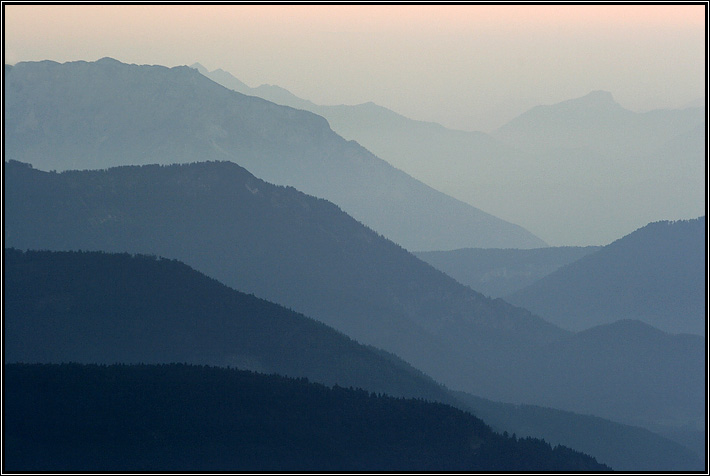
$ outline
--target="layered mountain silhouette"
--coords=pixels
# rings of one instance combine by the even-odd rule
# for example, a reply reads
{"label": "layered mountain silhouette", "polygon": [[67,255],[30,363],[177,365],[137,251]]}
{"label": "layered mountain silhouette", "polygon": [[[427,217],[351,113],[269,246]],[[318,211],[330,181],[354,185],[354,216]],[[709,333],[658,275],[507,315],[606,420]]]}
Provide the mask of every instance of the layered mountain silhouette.
{"label": "layered mountain silhouette", "polygon": [[[492,300],[460,284],[364,226],[327,201],[263,182],[233,163],[198,163],[189,165],[120,167],[102,171],[52,173],[36,170],[24,163],[5,163],[5,245],[23,249],[96,250],[154,254],[181,261],[231,287],[286,306],[325,323],[355,339],[393,353],[450,388],[506,402],[543,405],[600,416],[646,427],[666,422],[696,425],[704,419],[703,338],[685,335],[683,345],[676,345],[678,337],[621,328],[595,337],[594,345],[580,345],[580,338],[500,299]],[[654,355],[642,365],[636,361],[650,351]]]}
{"label": "layered mountain silhouette", "polygon": [[210,72],[200,65],[192,65],[204,74],[228,88],[293,107],[308,110],[325,117],[336,132],[347,139],[356,140],[379,157],[429,185],[465,202],[479,206],[495,215],[518,223],[555,245],[584,244],[604,245],[648,223],[670,216],[687,217],[699,216],[704,210],[705,124],[703,107],[691,107],[681,110],[657,110],[637,114],[620,106],[608,91],[594,91],[585,96],[552,105],[535,107],[490,134],[447,129],[438,124],[412,120],[372,103],[350,106],[321,106],[297,97],[282,88],[264,85],[252,89],[223,70]]}
{"label": "layered mountain silhouette", "polygon": [[4,253],[5,327],[4,362],[75,362],[113,364],[185,362],[191,364],[211,364],[298,377],[325,384],[353,387],[400,397],[414,397],[447,403],[474,413],[500,432],[516,433],[520,437],[541,437],[555,445],[564,445],[591,455],[618,470],[689,470],[702,466],[695,455],[678,444],[647,431],[594,417],[527,405],[519,406],[494,402],[459,392],[455,395],[396,357],[378,349],[361,345],[320,323],[276,305],[228,288],[174,260],[123,253],[26,251],[6,249]]}
{"label": "layered mountain silhouette", "polygon": [[352,386],[400,397],[416,397],[439,401],[453,401],[444,388],[393,355],[358,343],[321,323],[277,305],[229,288],[177,261],[149,256],[92,252],[21,251],[7,248],[4,252],[5,328],[4,362],[32,362],[49,363],[72,362],[108,364],[163,363],[177,362],[238,368],[264,373],[306,378],[328,385]]}
{"label": "layered mountain silhouette", "polygon": [[491,297],[501,297],[512,293],[533,283],[563,266],[575,261],[584,256],[600,249],[600,247],[588,246],[590,247],[551,247],[527,250],[509,249],[465,249],[446,251],[417,252],[413,253],[419,258],[471,288]]}
{"label": "layered mountain silhouette", "polygon": [[[529,154],[528,163],[537,165],[539,205],[565,217],[564,226],[573,230],[581,237],[585,234],[597,234],[593,227],[616,230],[616,237],[608,232],[605,238],[593,244],[606,244],[648,223],[668,217],[691,218],[704,214],[705,192],[705,110],[699,107],[674,110],[654,110],[643,113],[630,112],[617,103],[608,91],[596,91],[582,97],[547,106],[538,106],[523,114],[493,133],[494,137]],[[535,170],[520,169],[526,174]]]}
{"label": "layered mountain silhouette", "polygon": [[228,90],[188,67],[141,66],[124,64],[108,57],[96,62],[75,62],[60,64],[49,61],[22,63],[5,68],[5,157],[30,163],[43,170],[98,169],[121,165],[162,164],[212,160],[228,160],[240,164],[259,177],[276,184],[293,186],[307,193],[330,200],[370,227],[410,250],[453,249],[467,246],[527,248],[545,246],[544,242],[521,227],[502,220],[435,190],[383,161],[355,142],[346,140],[334,133],[322,117]]}
{"label": "layered mountain silhouette", "polygon": [[706,324],[705,276],[706,222],[705,216],[692,220],[654,222],[556,271],[534,283],[506,297],[508,301],[525,307],[564,328],[576,331],[622,319],[638,319],[670,333],[692,333],[705,336]]}
{"label": "layered mountain silhouette", "polygon": [[5,164],[5,245],[22,249],[91,250],[153,254],[179,260],[235,289],[281,304],[319,320],[360,341],[393,352],[445,384],[456,387],[471,386],[471,372],[477,373],[482,364],[476,359],[486,359],[564,337],[568,333],[506,302],[490,300],[453,280],[353,219],[330,202],[303,194],[292,188],[276,186],[263,182],[238,165],[228,162],[162,166],[127,166],[100,171],[42,172],[18,161]]}
{"label": "layered mountain silhouette", "polygon": [[617,471],[673,471],[702,470],[704,463],[696,456],[704,454],[706,448],[702,430],[697,429],[687,433],[688,442],[693,446],[695,453],[676,442],[662,437],[648,430],[603,419],[602,418],[533,405],[500,403],[463,393],[457,393],[460,399],[473,413],[500,432],[506,431],[510,434],[516,434],[520,437],[531,436],[541,438],[553,445],[562,444],[594,456]]}
{"label": "layered mountain silhouette", "polygon": [[655,110],[643,113],[635,113],[624,108],[616,102],[610,92],[598,90],[581,97],[564,101],[553,105],[537,106],[519,116],[495,131],[494,136],[516,147],[532,150],[545,150],[583,148],[594,151],[630,155],[650,155],[667,141],[686,133],[701,122],[703,116],[701,108]]}
{"label": "layered mountain silhouette", "polygon": [[404,400],[354,389],[328,388],[301,380],[294,380],[230,369],[177,365],[123,365],[105,366],[68,364],[64,365],[11,365],[4,368],[5,407],[3,469],[13,471],[364,471],[504,471],[610,471],[609,467],[586,455],[539,440],[494,434],[480,419],[449,406],[418,400]]}

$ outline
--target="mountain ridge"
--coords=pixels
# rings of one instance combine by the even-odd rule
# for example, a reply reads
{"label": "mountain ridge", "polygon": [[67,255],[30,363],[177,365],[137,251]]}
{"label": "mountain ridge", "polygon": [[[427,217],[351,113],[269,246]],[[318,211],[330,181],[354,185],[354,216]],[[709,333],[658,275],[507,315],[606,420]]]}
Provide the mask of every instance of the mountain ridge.
{"label": "mountain ridge", "polygon": [[[240,92],[264,97],[272,101],[315,112],[327,118],[332,128],[345,138],[356,140],[378,156],[431,186],[467,203],[473,204],[531,230],[551,245],[603,245],[648,223],[669,217],[688,218],[703,214],[705,151],[704,116],[701,107],[682,110],[655,110],[644,113],[631,112],[618,105],[608,91],[592,92],[584,96],[526,111],[502,127],[508,134],[456,131],[434,124],[411,120],[378,106],[319,106],[291,95],[270,95],[265,89],[241,87]],[[235,87],[226,79],[212,77],[226,87]],[[532,116],[537,117],[528,130],[525,125]],[[676,141],[674,147],[668,151],[664,144]]]}
{"label": "mountain ridge", "polygon": [[[289,471],[398,470],[610,470],[593,458],[564,447],[554,447],[540,440],[496,434],[477,417],[446,405],[410,399],[406,400],[340,387],[329,388],[309,382],[230,369],[184,365],[121,365],[105,366],[68,364],[60,365],[6,365],[4,379],[9,383],[4,401],[11,411],[4,425],[12,470],[66,471],[78,469],[82,471],[191,470]],[[46,394],[37,396],[36,388],[46,389]]]}
{"label": "mountain ridge", "polygon": [[119,165],[192,162],[196,160],[230,160],[243,166],[259,177],[276,184],[293,186],[307,193],[332,201],[357,219],[408,249],[445,249],[469,245],[525,247],[546,246],[543,241],[518,225],[508,222],[436,190],[395,168],[355,142],[345,140],[332,131],[326,119],[310,112],[277,105],[261,98],[241,94],[219,85],[188,66],[175,67],[127,65],[111,58],[99,62],[41,63],[17,63],[5,78],[6,123],[5,146],[6,158],[28,162],[43,170],[98,169]]}
{"label": "mountain ridge", "polygon": [[[352,387],[404,398],[418,398],[445,403],[473,413],[499,432],[517,433],[519,437],[543,438],[554,445],[561,444],[591,455],[618,470],[678,470],[695,468],[697,458],[686,449],[647,431],[594,417],[545,408],[504,404],[460,393],[452,393],[397,357],[382,350],[362,345],[316,321],[257,298],[231,289],[177,261],[153,256],[88,252],[23,251],[4,249],[5,323],[5,361],[122,364],[148,363],[152,365],[179,362],[225,366],[310,380],[330,386]],[[584,429],[570,432],[568,428]]]}
{"label": "mountain ridge", "polygon": [[[155,254],[179,260],[233,288],[259,296],[315,318],[361,342],[389,351],[453,390],[463,390],[497,401],[533,404],[592,414],[614,420],[626,418],[628,424],[646,426],[678,414],[692,422],[701,417],[704,392],[697,392],[696,384],[705,375],[695,367],[704,354],[698,346],[661,346],[640,374],[622,359],[628,346],[620,341],[607,342],[609,358],[600,362],[593,349],[574,344],[575,335],[501,299],[489,299],[461,284],[351,218],[330,202],[305,195],[290,187],[278,187],[259,180],[240,166],[229,162],[162,166],[128,166],[101,171],[51,173],[35,170],[25,164],[5,163],[5,245],[23,249],[76,249]],[[688,368],[685,385],[672,385],[679,373],[668,365],[674,361]],[[641,384],[652,387],[640,408],[633,384],[641,379]],[[562,364],[554,356],[555,342],[569,355]],[[614,379],[614,398],[610,398],[605,380]],[[647,350],[653,344],[643,338],[636,344]],[[543,369],[557,369],[548,375]]]}
{"label": "mountain ridge", "polygon": [[466,366],[473,371],[473,363],[459,353],[502,352],[501,348],[520,349],[524,343],[545,342],[568,334],[526,311],[497,300],[492,300],[472,291],[346,215],[335,204],[308,196],[292,188],[267,184],[232,162],[160,166],[126,166],[102,171],[46,173],[16,162],[5,163],[6,185],[5,245],[20,248],[81,249],[155,254],[179,260],[232,287],[256,295],[316,318],[360,341],[395,353],[445,384],[466,381],[461,369],[452,371],[468,360]]}
{"label": "mountain ridge", "polygon": [[596,325],[624,319],[638,319],[667,332],[705,335],[704,254],[706,241],[705,216],[692,220],[662,221],[651,223],[615,241],[596,252],[557,270],[536,282],[505,297],[508,301],[525,307],[568,329],[577,331]]}

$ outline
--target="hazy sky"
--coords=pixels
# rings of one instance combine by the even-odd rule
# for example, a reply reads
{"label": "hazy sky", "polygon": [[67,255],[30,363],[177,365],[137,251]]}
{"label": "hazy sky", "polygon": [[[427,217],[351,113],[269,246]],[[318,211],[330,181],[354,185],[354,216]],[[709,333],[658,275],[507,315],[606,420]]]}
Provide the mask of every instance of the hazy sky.
{"label": "hazy sky", "polygon": [[328,5],[77,5],[4,5],[5,63],[49,59],[57,61],[94,60],[107,56],[129,63],[173,66],[200,62],[210,70],[223,68],[251,86],[274,83],[318,104],[354,104],[372,101],[415,119],[435,121],[454,128],[490,131],[535,105],[558,102],[601,89],[611,91],[619,104],[636,111],[662,107],[680,107],[705,95],[705,5],[491,5]]}

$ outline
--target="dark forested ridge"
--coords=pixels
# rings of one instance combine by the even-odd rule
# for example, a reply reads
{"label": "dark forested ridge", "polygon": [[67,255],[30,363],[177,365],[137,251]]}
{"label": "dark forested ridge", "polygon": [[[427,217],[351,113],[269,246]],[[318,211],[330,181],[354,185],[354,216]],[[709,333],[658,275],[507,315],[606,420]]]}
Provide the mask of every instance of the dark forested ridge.
{"label": "dark forested ridge", "polygon": [[189,470],[322,471],[401,470],[410,471],[604,471],[610,469],[585,455],[560,446],[553,448],[542,440],[495,434],[480,419],[452,407],[420,400],[400,399],[342,387],[329,388],[309,382],[228,369],[182,365],[39,365],[4,365],[4,471],[182,471]]}
{"label": "dark forested ridge", "polygon": [[515,304],[523,306],[564,328],[577,331],[601,324],[606,324],[622,319],[638,319],[669,333],[691,333],[704,336],[706,327],[706,218],[701,217],[691,220],[654,222],[604,247],[600,250],[562,268],[523,289],[509,295],[505,299]]}
{"label": "dark forested ridge", "polygon": [[179,362],[219,365],[299,377],[330,385],[351,386],[396,396],[424,398],[451,404],[480,416],[500,432],[537,437],[582,451],[617,469],[686,470],[701,466],[694,455],[677,444],[646,431],[591,417],[537,407],[505,405],[470,396],[462,400],[395,356],[373,347],[360,345],[322,324],[273,304],[230,289],[174,260],[123,253],[26,251],[6,249],[4,253],[4,354],[6,362],[160,363]]}
{"label": "dark forested ridge", "polygon": [[575,261],[586,255],[599,250],[596,245],[586,247],[549,247],[525,250],[519,249],[491,249],[473,248],[445,251],[415,252],[416,256],[464,284],[485,295],[493,297],[502,297],[529,285],[565,265]]}
{"label": "dark forested ridge", "polygon": [[61,64],[50,61],[17,63],[5,75],[5,136],[4,147],[5,157],[30,163],[43,170],[96,169],[126,165],[165,164],[212,160],[229,160],[246,168],[257,176],[272,183],[293,186],[304,192],[332,201],[357,219],[410,250],[451,249],[467,246],[524,248],[545,246],[544,242],[520,226],[502,220],[433,189],[377,157],[354,141],[347,141],[332,131],[325,119],[312,113],[282,106],[226,89],[186,66],[172,68],[122,63],[107,57],[95,62],[78,61]]}
{"label": "dark forested ridge", "polygon": [[7,248],[4,252],[4,356],[6,362],[159,363],[181,362],[235,367],[308,379],[327,384],[359,387],[396,396],[420,397],[441,401],[449,398],[444,388],[391,355],[383,355],[318,322],[277,305],[231,289],[177,261],[145,256],[88,252],[20,251]]}

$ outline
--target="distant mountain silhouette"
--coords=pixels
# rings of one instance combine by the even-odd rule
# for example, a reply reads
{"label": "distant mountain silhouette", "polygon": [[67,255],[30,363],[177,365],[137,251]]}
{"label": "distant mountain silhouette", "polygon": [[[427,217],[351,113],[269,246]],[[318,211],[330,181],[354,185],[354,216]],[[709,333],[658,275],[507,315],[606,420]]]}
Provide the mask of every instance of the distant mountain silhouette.
{"label": "distant mountain silhouette", "polygon": [[706,327],[705,274],[706,224],[705,216],[694,220],[652,223],[604,247],[600,250],[562,268],[534,283],[506,297],[508,301],[525,307],[564,328],[576,331],[622,319],[638,319],[668,332],[704,335]]}
{"label": "distant mountain silhouette", "polygon": [[5,157],[30,163],[43,170],[98,169],[121,165],[164,164],[212,160],[230,160],[269,182],[290,186],[336,203],[354,217],[401,245],[411,250],[452,249],[466,246],[527,248],[545,246],[544,242],[521,227],[502,220],[435,190],[378,158],[358,144],[344,139],[333,132],[322,117],[228,90],[188,67],[141,66],[124,64],[109,58],[90,63],[81,61],[61,64],[50,61],[19,63],[11,68],[5,78]]}
{"label": "distant mountain silhouette", "polygon": [[544,437],[547,441],[580,450],[619,470],[687,470],[701,466],[695,456],[685,448],[650,432],[592,417],[539,407],[502,404],[460,393],[456,396],[395,356],[375,348],[361,345],[322,324],[266,301],[232,290],[176,261],[147,256],[93,252],[20,251],[7,248],[4,253],[4,310],[5,362],[164,363],[176,362],[235,366],[241,369],[299,377],[330,385],[350,386],[395,396],[424,398],[449,404],[474,413],[499,431],[521,436]]}
{"label": "distant mountain silhouette", "polygon": [[615,101],[611,93],[607,91],[594,91],[584,96],[551,105],[534,107],[503,126],[494,133],[495,137],[518,148],[534,151],[541,150],[583,148],[598,152],[615,152],[615,155],[622,154],[645,155],[652,153],[665,142],[691,129],[702,121],[702,111],[696,108],[690,108],[675,110],[655,110],[644,113],[635,113],[624,108]]}
{"label": "distant mountain silhouette", "polygon": [[[530,153],[529,162],[538,168],[537,190],[528,195],[531,202],[553,214],[567,217],[563,226],[576,231],[581,238],[600,233],[594,229],[616,230],[616,235],[607,232],[606,239],[594,244],[606,244],[650,222],[666,218],[689,218],[703,214],[705,207],[705,113],[703,108],[690,108],[674,110],[654,110],[643,113],[635,113],[625,109],[615,102],[609,93],[600,91],[575,99],[548,106],[535,107],[499,129],[493,135],[504,143]],[[523,164],[521,174],[536,174]],[[517,215],[504,215],[495,209],[488,209],[514,220]]]}
{"label": "distant mountain silhouette", "polygon": [[[647,223],[667,217],[688,218],[702,214],[704,209],[705,134],[704,109],[699,107],[680,110],[656,110],[637,114],[620,106],[609,92],[600,91],[552,105],[534,107],[491,134],[451,130],[438,124],[412,120],[372,103],[349,106],[321,106],[297,97],[281,88],[270,86],[251,88],[224,71],[209,72],[202,68],[202,73],[226,87],[281,104],[313,112],[326,118],[333,130],[347,139],[355,140],[381,158],[423,182],[458,199],[520,224],[555,245],[584,244],[603,245]],[[671,151],[667,147],[669,141],[678,144]]]}
{"label": "distant mountain silhouette", "polygon": [[588,247],[551,247],[527,250],[509,249],[465,249],[445,251],[418,252],[414,254],[419,258],[473,289],[491,297],[502,297],[531,284],[559,268],[601,248],[590,246]]}
{"label": "distant mountain silhouette", "polygon": [[418,400],[394,398],[354,389],[328,388],[309,382],[228,369],[182,365],[130,365],[106,366],[66,364],[62,365],[6,365],[4,369],[4,434],[3,469],[13,471],[170,471],[447,471],[610,471],[591,457],[561,446],[552,447],[544,441],[496,434],[479,419],[450,406]]}
{"label": "distant mountain silhouette", "polygon": [[[563,366],[556,368],[549,346],[573,341],[577,337],[554,326],[523,309],[484,296],[460,284],[357,222],[331,203],[302,194],[293,188],[273,186],[254,177],[241,167],[229,162],[165,166],[120,167],[102,171],[52,173],[39,171],[18,162],[5,163],[5,245],[22,249],[95,250],[154,254],[181,261],[231,287],[280,304],[324,322],[360,342],[390,351],[450,388],[497,400],[548,406],[610,418],[645,427],[664,421],[702,421],[704,396],[694,385],[704,382],[704,373],[689,364],[686,383],[678,381],[678,372],[669,362],[703,362],[703,348],[692,345],[669,349],[641,336],[630,336],[638,347],[657,353],[640,374],[637,367],[625,365],[628,346],[622,338],[607,342],[607,358],[600,360],[592,349],[571,344]],[[643,405],[638,405],[638,388],[647,388]]]}

